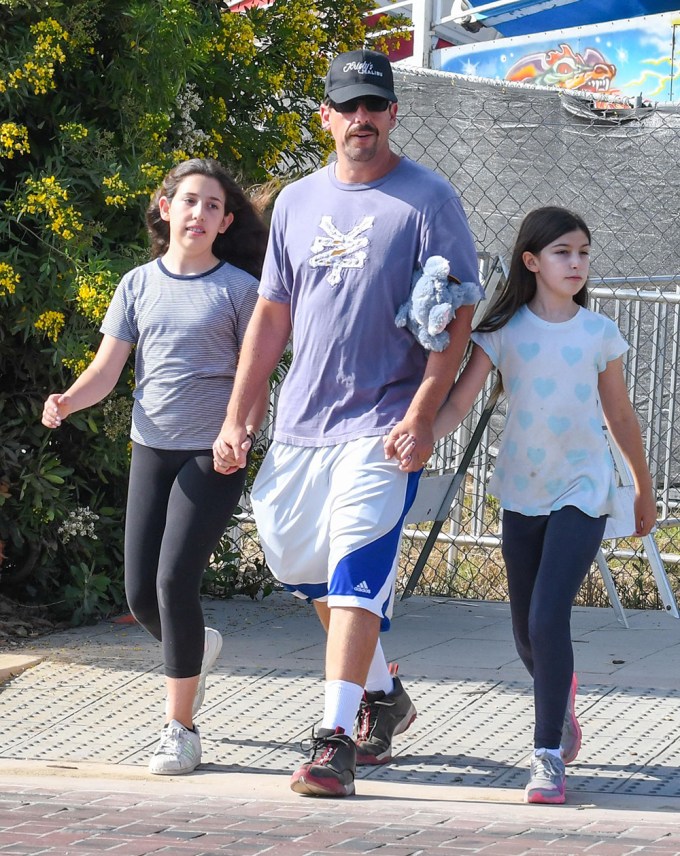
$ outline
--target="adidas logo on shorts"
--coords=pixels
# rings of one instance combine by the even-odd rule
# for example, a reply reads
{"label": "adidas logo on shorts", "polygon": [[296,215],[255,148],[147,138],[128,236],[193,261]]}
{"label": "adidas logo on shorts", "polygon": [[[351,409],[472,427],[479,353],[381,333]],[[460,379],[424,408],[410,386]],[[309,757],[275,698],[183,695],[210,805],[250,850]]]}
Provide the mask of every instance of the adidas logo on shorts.
{"label": "adidas logo on shorts", "polygon": [[357,592],[370,595],[371,591],[366,582],[363,581],[355,586],[354,585],[354,590]]}

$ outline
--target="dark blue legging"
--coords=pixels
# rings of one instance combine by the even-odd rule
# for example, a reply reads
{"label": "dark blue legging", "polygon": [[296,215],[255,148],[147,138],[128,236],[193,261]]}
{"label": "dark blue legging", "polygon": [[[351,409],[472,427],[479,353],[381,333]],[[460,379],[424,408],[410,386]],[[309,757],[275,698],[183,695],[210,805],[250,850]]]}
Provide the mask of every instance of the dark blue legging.
{"label": "dark blue legging", "polygon": [[203,573],[238,504],[245,482],[245,468],[228,477],[214,471],[212,450],[192,451],[160,450],[133,443],[125,527],[125,586],[129,607],[136,620],[162,644],[166,675],[175,679],[199,675],[204,647],[204,621],[200,598],[200,587]]}
{"label": "dark blue legging", "polygon": [[519,656],[534,679],[535,725],[533,746],[557,749],[560,745],[562,728],[574,667],[570,622],[573,602],[601,544],[606,517],[592,518],[571,505],[547,515],[531,517],[505,510],[503,516],[502,551],[506,566],[514,639]]}

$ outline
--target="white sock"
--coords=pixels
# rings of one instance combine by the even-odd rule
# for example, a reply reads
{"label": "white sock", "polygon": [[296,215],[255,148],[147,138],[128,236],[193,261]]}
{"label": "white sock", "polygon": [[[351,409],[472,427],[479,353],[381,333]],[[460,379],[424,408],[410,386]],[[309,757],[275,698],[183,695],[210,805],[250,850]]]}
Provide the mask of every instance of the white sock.
{"label": "white sock", "polygon": [[389,671],[388,665],[379,639],[369,668],[365,689],[369,692],[375,692],[382,691],[387,694],[391,693],[394,687],[394,683],[393,678]]}
{"label": "white sock", "polygon": [[555,749],[551,749],[543,747],[534,749],[534,754],[537,754],[539,751],[547,753],[557,758],[561,758],[560,750],[559,748]]}
{"label": "white sock", "polygon": [[345,734],[352,735],[355,720],[363,693],[363,687],[356,684],[340,680],[334,680],[325,682],[325,698],[324,715],[321,727],[327,729],[343,728]]}

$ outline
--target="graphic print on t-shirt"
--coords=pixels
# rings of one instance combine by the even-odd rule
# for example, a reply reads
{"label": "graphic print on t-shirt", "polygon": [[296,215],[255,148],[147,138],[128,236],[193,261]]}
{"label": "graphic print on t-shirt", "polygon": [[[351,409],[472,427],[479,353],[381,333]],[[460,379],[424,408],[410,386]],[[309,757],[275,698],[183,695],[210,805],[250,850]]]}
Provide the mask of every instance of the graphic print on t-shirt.
{"label": "graphic print on t-shirt", "polygon": [[326,215],[321,218],[319,226],[326,234],[316,236],[311,247],[312,256],[309,262],[312,268],[330,268],[326,278],[331,285],[338,285],[342,280],[342,269],[356,269],[364,267],[367,254],[364,249],[369,246],[369,238],[363,234],[373,227],[374,216],[366,216],[355,226],[346,233],[341,232],[333,223],[330,216]]}

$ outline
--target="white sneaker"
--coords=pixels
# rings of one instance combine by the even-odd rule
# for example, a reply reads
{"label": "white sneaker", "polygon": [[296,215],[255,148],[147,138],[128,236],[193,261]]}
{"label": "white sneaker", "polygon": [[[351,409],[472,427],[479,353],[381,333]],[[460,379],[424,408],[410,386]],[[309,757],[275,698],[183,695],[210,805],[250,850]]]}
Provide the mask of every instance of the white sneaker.
{"label": "white sneaker", "polygon": [[565,765],[559,756],[551,754],[546,748],[537,748],[532,755],[530,771],[530,780],[525,789],[524,802],[536,804],[563,804],[565,800]]}
{"label": "white sneaker", "polygon": [[222,636],[217,630],[207,627],[205,629],[205,645],[199,681],[194,699],[192,712],[195,717],[204,700],[206,685],[206,679],[209,672],[213,667],[220,653],[223,642]]}
{"label": "white sneaker", "polygon": [[159,745],[149,763],[149,772],[158,775],[179,775],[192,772],[201,763],[201,745],[199,731],[194,725],[195,731],[191,731],[174,719],[162,729]]}

